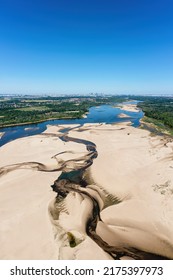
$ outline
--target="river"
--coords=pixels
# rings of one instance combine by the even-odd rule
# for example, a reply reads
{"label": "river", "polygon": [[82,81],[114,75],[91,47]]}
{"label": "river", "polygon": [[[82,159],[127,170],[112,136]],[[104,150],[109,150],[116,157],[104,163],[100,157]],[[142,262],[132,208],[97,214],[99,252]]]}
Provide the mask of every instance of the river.
{"label": "river", "polygon": [[[32,124],[16,126],[3,128],[0,129],[0,133],[3,133],[3,135],[0,139],[0,146],[2,146],[7,143],[13,140],[23,137],[31,136],[34,135],[39,134],[45,131],[47,127],[47,125],[68,124],[78,124],[82,125],[86,123],[108,123],[108,124],[127,121],[131,121],[132,122],[132,126],[137,127],[139,126],[140,122],[140,120],[143,116],[144,115],[142,111],[136,112],[131,112],[120,109],[113,106],[107,105],[103,105],[96,107],[92,107],[90,108],[88,113],[85,118],[77,119],[72,119],[50,120],[46,121],[36,124]],[[118,115],[122,113],[127,114],[129,117],[122,118]],[[135,101],[131,101],[133,102],[128,102],[131,104],[138,103]]]}

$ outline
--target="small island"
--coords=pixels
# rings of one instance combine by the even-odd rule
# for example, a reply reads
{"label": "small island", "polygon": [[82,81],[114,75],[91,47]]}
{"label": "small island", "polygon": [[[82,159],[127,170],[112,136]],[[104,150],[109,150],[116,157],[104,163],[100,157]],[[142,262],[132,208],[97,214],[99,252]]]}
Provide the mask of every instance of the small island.
{"label": "small island", "polygon": [[122,113],[121,113],[117,116],[120,118],[129,118],[129,115]]}

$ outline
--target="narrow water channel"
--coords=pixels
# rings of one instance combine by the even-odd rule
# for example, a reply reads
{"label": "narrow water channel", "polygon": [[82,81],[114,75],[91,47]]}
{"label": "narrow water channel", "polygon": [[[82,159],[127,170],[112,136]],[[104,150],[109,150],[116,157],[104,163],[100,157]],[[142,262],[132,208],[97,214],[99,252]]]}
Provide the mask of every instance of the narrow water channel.
{"label": "narrow water channel", "polygon": [[[65,199],[67,195],[71,192],[75,192],[85,196],[89,199],[92,205],[92,209],[89,217],[85,224],[86,234],[100,247],[114,259],[120,260],[123,257],[129,257],[136,260],[149,259],[155,260],[162,259],[168,259],[163,256],[160,256],[149,252],[145,252],[135,248],[128,247],[119,247],[111,246],[102,239],[96,232],[97,225],[98,221],[102,222],[100,216],[100,208],[99,201],[89,193],[87,191],[87,187],[91,188],[86,179],[85,173],[89,167],[93,164],[93,160],[98,156],[96,145],[92,142],[82,139],[75,138],[68,136],[68,132],[76,128],[65,129],[64,134],[65,135],[58,137],[63,141],[67,142],[71,141],[76,143],[85,145],[88,152],[84,159],[83,158],[82,165],[80,162],[80,167],[68,172],[62,167],[61,171],[62,171],[61,175],[57,179],[52,186],[53,191],[57,193],[58,201],[57,203]],[[81,163],[81,158],[73,160],[75,161],[79,160]],[[102,199],[101,197],[98,199]]]}

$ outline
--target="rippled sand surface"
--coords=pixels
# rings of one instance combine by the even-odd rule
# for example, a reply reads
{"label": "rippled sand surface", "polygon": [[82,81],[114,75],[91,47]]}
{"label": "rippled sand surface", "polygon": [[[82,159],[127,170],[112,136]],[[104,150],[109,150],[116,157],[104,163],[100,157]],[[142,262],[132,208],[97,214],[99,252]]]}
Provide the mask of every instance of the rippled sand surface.
{"label": "rippled sand surface", "polygon": [[[85,145],[73,141],[65,142],[58,137],[64,135],[60,131],[63,127],[49,126],[46,133],[13,141],[0,148],[0,216],[1,220],[0,231],[1,238],[0,243],[1,248],[0,259],[112,259],[112,255],[99,246],[98,236],[107,244],[120,250],[124,248],[133,248],[137,250],[173,259],[173,207],[172,203],[173,193],[173,143],[171,138],[167,137],[151,136],[149,132],[138,128],[133,128],[128,123],[112,125],[88,124],[82,127],[73,128],[68,135],[73,138],[88,140],[95,144],[98,156],[93,159],[93,163],[87,170],[88,187],[84,189],[87,193],[81,193],[81,186],[74,186],[78,191],[71,189],[64,199],[57,200],[56,193],[52,191],[51,186],[60,175],[62,170],[68,171],[76,170],[86,165],[91,157],[91,152],[87,151]],[[96,226],[92,236],[88,236],[87,227],[88,220],[93,217],[93,201],[89,197],[93,197],[100,209],[99,218],[97,217]],[[124,258],[129,258],[128,253]],[[74,246],[70,246],[72,240]]]}

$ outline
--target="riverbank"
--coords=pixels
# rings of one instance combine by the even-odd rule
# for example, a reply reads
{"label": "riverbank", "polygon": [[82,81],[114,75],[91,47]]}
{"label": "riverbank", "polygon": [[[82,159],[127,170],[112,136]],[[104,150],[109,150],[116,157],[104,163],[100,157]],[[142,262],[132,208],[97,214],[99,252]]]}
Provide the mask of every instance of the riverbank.
{"label": "riverbank", "polygon": [[[82,125],[86,123],[115,123],[124,121],[125,120],[118,116],[123,111],[120,109],[107,105],[102,105],[104,106],[96,107],[92,107],[89,109],[89,113],[84,117],[80,119],[60,119],[50,120],[42,122],[35,124],[28,124],[24,125],[22,124],[19,126],[8,127],[0,129],[0,132],[4,133],[3,137],[0,140],[0,146],[2,146],[10,141],[12,141],[18,138],[34,135],[41,133],[46,130],[47,125],[59,125],[70,124],[68,125],[74,124],[78,124]],[[140,119],[141,119],[143,115],[142,110],[141,112],[135,113],[129,113],[129,115],[128,120],[131,121],[133,126],[139,126],[140,124]]]}
{"label": "riverbank", "polygon": [[144,116],[146,117],[143,117],[140,121],[141,125],[141,129],[142,128],[146,129],[155,134],[162,135],[166,135],[173,136],[173,129],[165,125],[164,124],[164,123],[155,119],[151,118]]}
{"label": "riverbank", "polygon": [[[28,125],[37,124],[52,120],[72,120],[77,118],[75,117],[65,117],[61,118],[48,118],[37,121],[32,122],[28,122],[20,123],[12,124],[2,125],[4,126],[0,125],[0,129],[11,127],[19,126],[23,126]],[[81,117],[85,118],[85,115],[81,116]]]}
{"label": "riverbank", "polygon": [[[1,224],[0,229],[1,239],[0,244],[1,248],[0,259],[112,259],[86,235],[84,221],[90,214],[91,205],[87,198],[71,192],[68,196],[59,210],[59,217],[52,222],[49,213],[56,195],[50,187],[60,174],[60,171],[50,172],[41,172],[36,170],[36,162],[42,163],[47,170],[57,169],[65,161],[68,168],[73,169],[76,163],[72,160],[80,158],[84,159],[87,154],[85,146],[78,143],[61,141],[56,135],[63,135],[59,130],[65,127],[73,127],[74,129],[69,132],[69,136],[90,141],[96,144],[98,155],[88,171],[88,176],[100,189],[104,189],[112,197],[112,201],[119,200],[119,205],[111,202],[108,207],[104,208],[105,193],[101,193],[94,186],[87,191],[98,199],[103,207],[100,214],[102,220],[97,223],[96,233],[111,246],[129,246],[173,258],[173,211],[172,200],[173,178],[173,162],[172,155],[173,145],[172,138],[164,136],[151,136],[148,131],[132,127],[125,123],[120,123],[115,125],[95,124],[86,124],[82,127],[75,128],[75,126],[49,126],[46,133],[16,140],[5,145],[0,150],[0,165],[1,169],[0,192]],[[73,248],[69,246],[68,231],[76,238],[76,244]],[[27,165],[13,167],[3,168],[8,165],[21,163],[27,161]]]}
{"label": "riverbank", "polygon": [[[53,120],[60,120],[58,121],[65,120],[77,120],[86,119],[89,115],[91,107],[92,108],[91,106],[85,114],[81,114],[78,118],[75,116],[70,116],[55,118],[47,118],[39,120],[37,120],[30,122],[21,122],[13,124],[8,124],[0,125],[0,129],[11,127],[22,126],[36,124],[38,124]],[[126,117],[124,116],[129,117],[131,116],[124,114],[121,113],[121,110],[124,110],[131,112],[139,113],[141,111],[137,108],[137,104],[127,104],[122,103],[117,106],[114,106],[114,108],[118,108],[121,109],[120,111],[119,109],[120,114],[116,116],[118,117],[122,118],[123,117],[121,116]],[[102,107],[103,106],[97,106],[94,108],[98,109]],[[115,115],[116,115],[116,111],[115,110]],[[104,106],[108,106],[110,105],[106,105]]]}
{"label": "riverbank", "polygon": [[137,106],[137,102],[136,104],[132,104],[128,103],[125,102],[125,103],[118,104],[117,108],[121,108],[119,109],[130,112],[136,112],[136,113],[140,111],[140,110]]}

